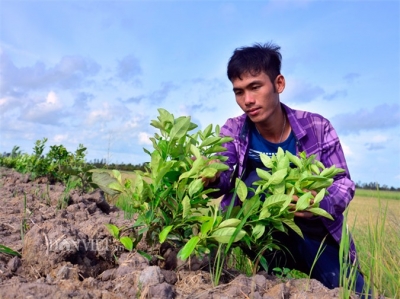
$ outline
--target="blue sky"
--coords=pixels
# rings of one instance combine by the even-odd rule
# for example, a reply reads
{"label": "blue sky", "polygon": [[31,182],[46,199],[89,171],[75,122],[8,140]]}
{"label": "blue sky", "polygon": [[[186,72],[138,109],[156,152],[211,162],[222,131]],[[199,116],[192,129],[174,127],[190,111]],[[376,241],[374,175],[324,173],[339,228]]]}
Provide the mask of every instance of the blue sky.
{"label": "blue sky", "polygon": [[242,114],[233,97],[231,84],[226,76],[226,65],[235,48],[270,41],[280,45],[283,58],[282,74],[286,77],[286,89],[281,95],[281,101],[294,108],[315,112],[327,117],[335,127],[341,140],[352,177],[355,182],[377,182],[400,188],[400,48],[400,1],[277,1],[38,1],[0,0],[0,152],[9,152],[17,144],[24,152],[31,153],[35,140],[49,138],[48,145],[62,144],[72,151],[82,142],[88,149],[88,159],[105,158],[112,162],[141,163],[149,160],[142,147],[152,149],[148,138],[156,132],[148,123],[157,116],[157,108],[165,108],[176,116],[189,115],[202,129],[210,123],[223,125],[227,118]]}

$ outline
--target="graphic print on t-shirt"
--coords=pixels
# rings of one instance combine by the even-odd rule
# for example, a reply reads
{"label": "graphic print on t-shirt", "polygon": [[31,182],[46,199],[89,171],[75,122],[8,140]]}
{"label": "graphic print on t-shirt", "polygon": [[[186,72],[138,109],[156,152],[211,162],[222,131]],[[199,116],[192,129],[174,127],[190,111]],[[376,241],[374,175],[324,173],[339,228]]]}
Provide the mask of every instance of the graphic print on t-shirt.
{"label": "graphic print on t-shirt", "polygon": [[274,152],[264,152],[260,151],[250,148],[248,158],[257,161],[261,161],[260,156],[260,154],[264,154],[270,157],[271,157],[276,153]]}

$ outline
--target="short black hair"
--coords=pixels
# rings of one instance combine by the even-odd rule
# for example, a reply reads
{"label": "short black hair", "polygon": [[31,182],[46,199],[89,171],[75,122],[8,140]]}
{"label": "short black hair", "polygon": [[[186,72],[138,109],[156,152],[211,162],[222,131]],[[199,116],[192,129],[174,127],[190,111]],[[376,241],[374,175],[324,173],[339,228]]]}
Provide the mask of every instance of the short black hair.
{"label": "short black hair", "polygon": [[234,52],[228,63],[227,72],[228,77],[231,82],[237,78],[241,79],[241,76],[248,71],[251,75],[257,75],[263,71],[268,75],[272,83],[280,73],[282,57],[280,51],[280,47],[272,43],[261,44],[257,43],[253,45],[254,46],[237,48]]}

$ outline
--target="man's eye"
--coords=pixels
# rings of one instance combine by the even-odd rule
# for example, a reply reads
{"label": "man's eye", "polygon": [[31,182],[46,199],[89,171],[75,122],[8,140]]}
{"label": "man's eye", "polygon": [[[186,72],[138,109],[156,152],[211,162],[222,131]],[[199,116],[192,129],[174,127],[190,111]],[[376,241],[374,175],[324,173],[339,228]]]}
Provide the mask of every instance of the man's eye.
{"label": "man's eye", "polygon": [[242,94],[244,92],[240,91],[235,91],[235,95],[238,96]]}
{"label": "man's eye", "polygon": [[254,90],[256,90],[260,88],[260,86],[258,85],[256,85],[251,88]]}

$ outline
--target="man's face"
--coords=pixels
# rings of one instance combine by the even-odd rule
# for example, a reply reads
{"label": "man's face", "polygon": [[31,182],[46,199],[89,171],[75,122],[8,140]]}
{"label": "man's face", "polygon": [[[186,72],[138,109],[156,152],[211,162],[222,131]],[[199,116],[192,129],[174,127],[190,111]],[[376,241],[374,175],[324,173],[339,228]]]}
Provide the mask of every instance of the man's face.
{"label": "man's face", "polygon": [[262,123],[271,124],[271,116],[279,109],[281,109],[279,103],[279,95],[283,90],[285,86],[285,81],[283,75],[278,75],[273,84],[266,73],[262,72],[254,76],[247,72],[241,75],[241,79],[237,78],[232,81],[233,89],[237,103],[254,123]]}

